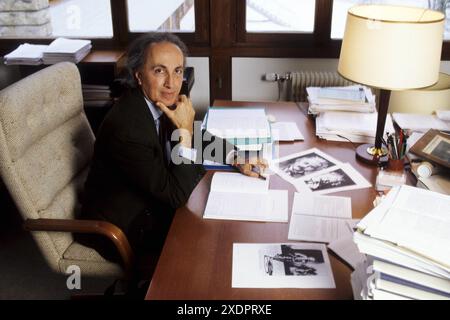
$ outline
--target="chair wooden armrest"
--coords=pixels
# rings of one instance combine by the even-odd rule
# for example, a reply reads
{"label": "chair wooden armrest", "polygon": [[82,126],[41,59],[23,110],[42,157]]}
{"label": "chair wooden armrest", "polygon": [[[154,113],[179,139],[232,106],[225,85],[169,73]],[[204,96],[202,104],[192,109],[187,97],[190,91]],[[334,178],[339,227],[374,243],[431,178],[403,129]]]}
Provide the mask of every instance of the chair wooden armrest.
{"label": "chair wooden armrest", "polygon": [[38,218],[40,219],[27,219],[24,223],[25,230],[32,231],[48,231],[65,232],[82,233],[99,234],[108,237],[115,245],[123,261],[127,275],[132,270],[134,259],[133,252],[126,236],[120,228],[109,222],[97,220],[48,219]]}

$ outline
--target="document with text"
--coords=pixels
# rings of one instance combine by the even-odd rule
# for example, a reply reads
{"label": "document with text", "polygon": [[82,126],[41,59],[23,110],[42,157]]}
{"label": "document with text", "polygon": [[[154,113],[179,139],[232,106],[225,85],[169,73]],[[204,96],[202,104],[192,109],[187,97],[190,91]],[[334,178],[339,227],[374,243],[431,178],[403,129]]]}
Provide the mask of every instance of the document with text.
{"label": "document with text", "polygon": [[322,242],[330,242],[352,234],[347,222],[351,220],[352,216],[351,209],[351,198],[345,197],[329,196],[325,196],[308,193],[295,193],[294,198],[290,224],[289,228],[288,239],[293,240],[300,240]]}
{"label": "document with text", "polygon": [[287,190],[269,190],[269,179],[263,180],[246,176],[240,173],[216,172],[213,177],[211,184],[211,189],[208,198],[203,218],[210,219],[240,220],[253,221],[261,221],[284,222],[288,222],[288,194]]}

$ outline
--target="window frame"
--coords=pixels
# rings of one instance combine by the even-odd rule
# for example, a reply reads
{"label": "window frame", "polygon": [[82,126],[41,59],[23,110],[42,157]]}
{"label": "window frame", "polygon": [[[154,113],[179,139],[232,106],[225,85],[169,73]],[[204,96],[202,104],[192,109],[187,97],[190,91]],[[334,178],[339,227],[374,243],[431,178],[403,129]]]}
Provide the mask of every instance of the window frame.
{"label": "window frame", "polygon": [[[236,0],[235,16],[236,24],[236,38],[235,43],[237,56],[280,57],[289,57],[308,58],[312,57],[321,58],[339,58],[340,48],[342,43],[342,39],[332,39],[331,35],[333,4],[333,0],[316,0],[314,29],[313,33],[255,33],[246,31],[246,0]],[[441,60],[450,60],[450,40],[444,40],[442,48]],[[268,50],[262,53],[262,48],[271,48]]]}
{"label": "window frame", "polygon": [[326,4],[330,2],[329,0],[316,0],[314,26],[312,33],[302,33],[266,32],[262,33],[252,32],[246,32],[246,0],[237,0],[236,3],[236,18],[237,32],[236,39],[238,44],[255,45],[264,45],[282,44],[289,47],[297,47],[314,44],[319,39],[324,39],[329,27],[331,27],[331,19],[329,24],[328,22],[329,8]]}
{"label": "window frame", "polygon": [[[113,35],[111,38],[85,38],[91,40],[93,47],[97,50],[124,49],[128,47],[130,41],[145,33],[139,33],[128,31],[128,16],[126,0],[110,0]],[[209,42],[209,32],[210,28],[209,19],[209,0],[195,0],[196,31],[191,33],[181,32],[176,34],[189,46],[207,46]],[[49,44],[56,38],[0,38],[0,53],[5,54],[17,48],[17,44],[28,42],[36,44]]]}

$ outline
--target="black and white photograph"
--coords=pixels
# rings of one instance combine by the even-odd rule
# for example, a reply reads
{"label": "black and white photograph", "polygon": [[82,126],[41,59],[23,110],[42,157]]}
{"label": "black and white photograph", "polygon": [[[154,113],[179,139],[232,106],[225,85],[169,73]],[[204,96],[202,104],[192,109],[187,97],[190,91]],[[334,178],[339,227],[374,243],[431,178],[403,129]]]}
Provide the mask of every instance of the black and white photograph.
{"label": "black and white photograph", "polygon": [[308,150],[281,158],[273,161],[269,167],[285,180],[294,184],[299,179],[340,164],[341,162],[315,148],[313,148]]}
{"label": "black and white photograph", "polygon": [[437,158],[445,162],[450,163],[450,140],[444,138],[440,136],[436,136],[429,144],[424,150],[424,151]]}
{"label": "black and white photograph", "polygon": [[326,189],[355,185],[355,183],[343,170],[339,168],[339,169],[305,180],[305,184],[313,191],[328,190]]}
{"label": "black and white photograph", "polygon": [[264,263],[264,270],[268,275],[305,276],[313,276],[317,275],[317,265],[324,262],[322,254],[320,250],[295,249],[292,245],[282,244],[282,245],[262,250],[260,256],[263,257]]}
{"label": "black and white photograph", "polygon": [[334,288],[335,286],[325,245],[316,243],[300,243],[264,244],[246,244],[242,243],[233,245],[233,264],[232,287],[251,288]]}
{"label": "black and white photograph", "polygon": [[330,168],[317,174],[307,178],[301,179],[301,185],[300,183],[297,188],[298,192],[306,190],[316,193],[321,194],[365,188],[372,186],[364,177],[349,164],[345,163],[337,167]]}

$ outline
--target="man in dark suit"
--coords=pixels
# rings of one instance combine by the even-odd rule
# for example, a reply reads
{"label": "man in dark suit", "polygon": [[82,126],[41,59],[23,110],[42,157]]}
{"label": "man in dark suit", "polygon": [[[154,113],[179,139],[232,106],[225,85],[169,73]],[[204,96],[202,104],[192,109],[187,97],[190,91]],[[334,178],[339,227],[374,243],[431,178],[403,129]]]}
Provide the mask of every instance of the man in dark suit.
{"label": "man in dark suit", "polygon": [[[127,236],[133,248],[138,251],[142,249],[156,251],[161,249],[175,210],[186,203],[191,193],[204,174],[203,165],[194,163],[196,150],[192,149],[193,127],[195,112],[189,99],[180,93],[185,65],[186,47],[175,35],[164,33],[146,34],[134,42],[128,52],[129,85],[131,89],[117,102],[106,116],[97,134],[92,163],[85,187],[82,214],[82,218],[99,219],[111,222],[123,230]],[[112,245],[106,239],[90,236],[78,236],[78,241],[93,247],[109,260],[116,260],[117,255]],[[250,163],[238,167],[245,175],[257,176]],[[177,148],[173,148],[167,137],[171,136],[173,129],[178,129]],[[173,161],[179,156],[185,161]],[[255,165],[264,168],[264,163]],[[227,162],[232,162],[229,156]]]}

